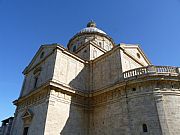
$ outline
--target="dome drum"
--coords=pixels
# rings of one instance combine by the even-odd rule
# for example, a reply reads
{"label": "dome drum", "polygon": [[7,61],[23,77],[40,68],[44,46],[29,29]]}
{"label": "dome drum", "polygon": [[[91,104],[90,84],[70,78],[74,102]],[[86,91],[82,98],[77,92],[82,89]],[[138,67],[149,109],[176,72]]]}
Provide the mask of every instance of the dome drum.
{"label": "dome drum", "polygon": [[[68,44],[67,46],[69,50],[72,50],[73,45],[76,44],[78,46],[85,43],[90,40],[98,36],[99,38],[100,36],[102,40],[106,39],[107,40],[114,46],[114,42],[111,37],[110,37],[103,31],[97,28],[96,29],[96,25],[94,21],[93,23],[92,21],[88,23],[86,28],[84,28],[81,30],[70,39]],[[78,48],[77,46],[76,48]],[[93,38],[90,38],[91,37]]]}

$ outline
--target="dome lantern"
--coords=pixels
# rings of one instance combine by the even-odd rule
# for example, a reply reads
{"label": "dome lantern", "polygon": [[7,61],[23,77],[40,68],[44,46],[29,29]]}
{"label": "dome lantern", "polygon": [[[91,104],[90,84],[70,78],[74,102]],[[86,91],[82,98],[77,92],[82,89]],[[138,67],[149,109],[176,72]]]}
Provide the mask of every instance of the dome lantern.
{"label": "dome lantern", "polygon": [[87,24],[87,27],[96,27],[96,23],[92,20]]}

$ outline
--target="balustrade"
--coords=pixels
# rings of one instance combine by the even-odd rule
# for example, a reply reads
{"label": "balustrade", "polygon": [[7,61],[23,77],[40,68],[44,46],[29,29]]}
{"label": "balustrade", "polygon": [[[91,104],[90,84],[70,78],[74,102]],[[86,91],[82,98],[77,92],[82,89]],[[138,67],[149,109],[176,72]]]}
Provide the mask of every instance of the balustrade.
{"label": "balustrade", "polygon": [[180,72],[180,68],[176,67],[164,66],[156,66],[150,65],[152,66],[143,67],[130,70],[126,71],[123,73],[123,77],[126,78],[137,76],[148,74],[179,74]]}

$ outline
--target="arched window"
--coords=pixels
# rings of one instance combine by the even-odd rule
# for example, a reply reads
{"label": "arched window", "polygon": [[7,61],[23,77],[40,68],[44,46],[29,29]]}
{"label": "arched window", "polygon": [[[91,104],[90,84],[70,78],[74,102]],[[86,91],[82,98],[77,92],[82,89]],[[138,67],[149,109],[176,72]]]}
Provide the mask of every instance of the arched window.
{"label": "arched window", "polygon": [[148,129],[146,124],[144,124],[142,125],[143,131],[144,132],[148,132]]}
{"label": "arched window", "polygon": [[73,52],[77,51],[76,50],[76,46],[73,46]]}

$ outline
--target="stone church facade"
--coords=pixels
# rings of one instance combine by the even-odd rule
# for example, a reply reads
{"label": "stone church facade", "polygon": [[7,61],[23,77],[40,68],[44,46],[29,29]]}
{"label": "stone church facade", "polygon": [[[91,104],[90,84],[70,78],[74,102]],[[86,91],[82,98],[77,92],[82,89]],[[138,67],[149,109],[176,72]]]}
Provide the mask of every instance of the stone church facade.
{"label": "stone church facade", "polygon": [[30,63],[23,72],[24,76],[24,80],[21,92],[19,98],[13,102],[17,106],[11,130],[11,135],[180,135],[180,68],[167,66],[153,66],[142,50],[138,45],[130,44],[121,44],[115,45],[112,39],[103,31],[97,28],[95,22],[90,21],[87,26],[70,39],[66,49],[62,46],[57,44],[45,45],[41,46]]}

